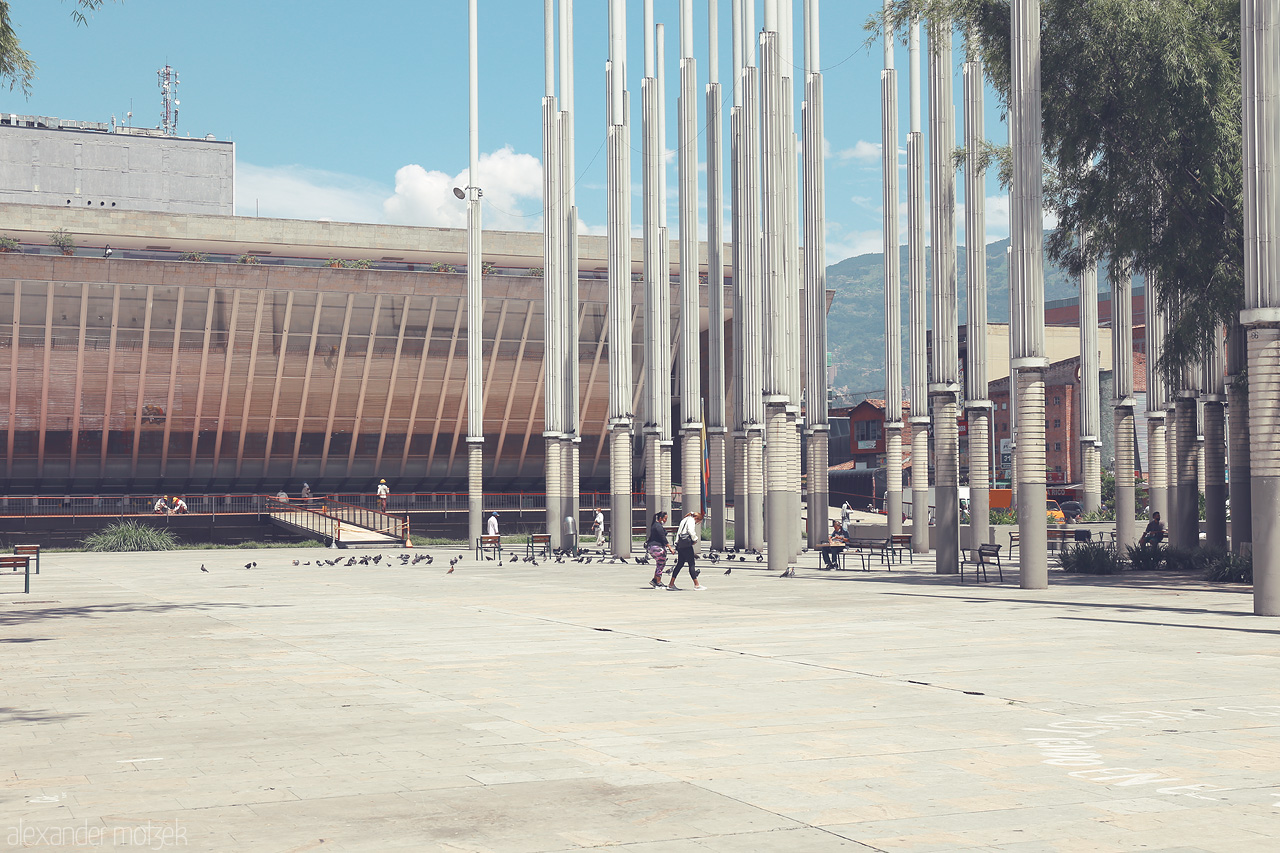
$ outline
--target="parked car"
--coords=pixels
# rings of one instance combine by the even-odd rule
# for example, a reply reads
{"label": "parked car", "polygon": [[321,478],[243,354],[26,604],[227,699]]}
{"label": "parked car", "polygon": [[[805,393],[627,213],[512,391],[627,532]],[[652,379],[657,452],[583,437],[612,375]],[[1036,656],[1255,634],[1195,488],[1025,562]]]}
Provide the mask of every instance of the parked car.
{"label": "parked car", "polygon": [[1049,523],[1061,524],[1065,523],[1065,514],[1056,500],[1047,500],[1047,519]]}
{"label": "parked car", "polygon": [[1083,508],[1081,503],[1077,501],[1072,500],[1063,502],[1059,505],[1068,522],[1075,522],[1083,513]]}

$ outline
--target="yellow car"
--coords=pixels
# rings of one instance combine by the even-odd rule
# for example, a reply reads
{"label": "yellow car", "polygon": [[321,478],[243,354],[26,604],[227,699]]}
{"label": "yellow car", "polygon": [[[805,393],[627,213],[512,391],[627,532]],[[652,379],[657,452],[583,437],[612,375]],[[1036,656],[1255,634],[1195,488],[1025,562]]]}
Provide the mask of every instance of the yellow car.
{"label": "yellow car", "polygon": [[1065,514],[1056,500],[1047,500],[1047,522],[1057,524],[1065,524]]}

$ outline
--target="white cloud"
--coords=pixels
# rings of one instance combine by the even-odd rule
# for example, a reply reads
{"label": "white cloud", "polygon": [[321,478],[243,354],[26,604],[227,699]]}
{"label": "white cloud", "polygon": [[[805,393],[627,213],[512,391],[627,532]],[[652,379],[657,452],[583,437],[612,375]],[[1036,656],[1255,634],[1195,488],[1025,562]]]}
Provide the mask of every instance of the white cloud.
{"label": "white cloud", "polygon": [[882,147],[881,143],[864,140],[858,140],[853,146],[849,148],[832,151],[829,142],[824,141],[829,156],[841,161],[855,161],[861,163],[880,163]]}
{"label": "white cloud", "polygon": [[825,239],[826,261],[828,265],[833,264],[845,259],[871,253],[879,253],[883,251],[883,229],[859,231],[846,229],[841,223],[827,220]]}
{"label": "white cloud", "polygon": [[[542,167],[539,159],[531,155],[516,153],[509,145],[494,152],[479,156],[477,181],[484,194],[484,228],[507,230],[539,230],[541,226]],[[416,163],[399,168],[395,176],[395,192],[382,204],[386,221],[398,224],[444,227],[466,227],[466,205],[454,196],[452,188],[468,186],[466,170],[452,177],[439,170],[427,170]],[[531,198],[537,207],[529,212],[523,209],[524,203]]]}
{"label": "white cloud", "polygon": [[240,160],[236,169],[236,214],[246,216],[378,223],[382,221],[382,202],[387,192],[385,185],[351,175],[297,166],[261,167]]}

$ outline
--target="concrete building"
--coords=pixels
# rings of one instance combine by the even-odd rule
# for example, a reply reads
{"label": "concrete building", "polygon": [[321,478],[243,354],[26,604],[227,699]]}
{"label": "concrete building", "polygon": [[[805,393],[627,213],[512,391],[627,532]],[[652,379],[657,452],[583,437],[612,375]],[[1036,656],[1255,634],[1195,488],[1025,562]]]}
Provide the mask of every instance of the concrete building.
{"label": "concrete building", "polygon": [[[3,489],[9,493],[296,490],[305,479],[316,491],[362,488],[384,476],[395,491],[454,491],[466,489],[466,320],[463,230],[145,212],[97,207],[10,205],[0,220],[0,234],[19,240],[22,252],[0,254],[0,453],[4,460]],[[490,491],[543,490],[543,238],[539,232],[487,232],[484,282],[485,478]],[[580,238],[582,477],[584,491],[607,487],[607,296],[604,275],[605,237]],[[49,233],[59,227],[74,235],[78,249],[68,257],[47,245]],[[643,374],[643,324],[634,324],[632,388]],[[644,289],[632,288],[632,314],[639,312]],[[701,318],[705,346],[707,291],[702,287]],[[108,243],[115,257],[101,257]]]}
{"label": "concrete building", "polygon": [[231,215],[234,211],[234,143],[208,138],[169,137],[158,130],[8,113],[0,115],[0,203],[114,210],[138,210],[177,213]]}

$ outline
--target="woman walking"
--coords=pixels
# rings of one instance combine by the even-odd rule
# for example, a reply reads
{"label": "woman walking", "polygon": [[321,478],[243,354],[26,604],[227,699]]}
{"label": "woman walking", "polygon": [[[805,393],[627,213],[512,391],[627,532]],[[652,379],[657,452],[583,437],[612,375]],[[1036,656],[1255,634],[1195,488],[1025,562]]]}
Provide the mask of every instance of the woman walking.
{"label": "woman walking", "polygon": [[682,567],[687,564],[695,590],[705,589],[698,581],[699,571],[696,567],[696,547],[701,538],[701,523],[705,514],[691,510],[684,516],[677,531],[676,544],[677,562],[673,569],[668,589],[677,591],[676,579]]}
{"label": "woman walking", "polygon": [[649,585],[654,588],[659,588],[663,586],[662,580],[668,551],[675,552],[670,546],[665,525],[667,518],[667,513],[663,512],[654,513],[645,544],[645,549],[655,563],[654,575]]}

